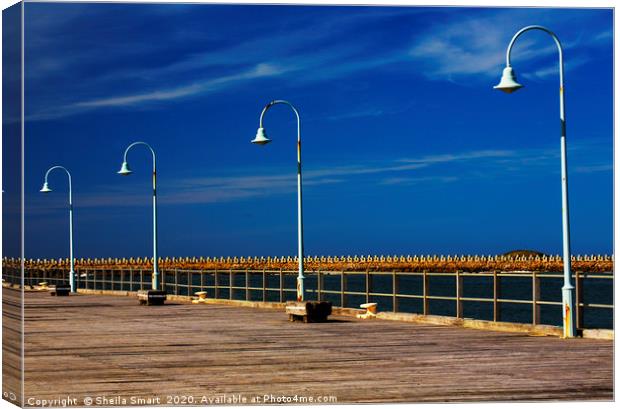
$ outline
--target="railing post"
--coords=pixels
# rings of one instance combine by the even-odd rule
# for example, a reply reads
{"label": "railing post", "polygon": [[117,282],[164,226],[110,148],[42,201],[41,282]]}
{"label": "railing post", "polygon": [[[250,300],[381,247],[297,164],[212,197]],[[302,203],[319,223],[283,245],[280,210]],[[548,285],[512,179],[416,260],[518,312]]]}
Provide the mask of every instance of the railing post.
{"label": "railing post", "polygon": [[249,272],[247,268],[246,267],[245,276],[245,297],[246,301],[249,301],[250,299],[249,280]]}
{"label": "railing post", "polygon": [[174,276],[171,284],[173,287],[173,291],[171,291],[175,294],[178,294],[178,279],[177,268],[175,268],[173,274]]}
{"label": "railing post", "polygon": [[461,300],[463,293],[463,278],[461,275],[459,270],[456,270],[456,275],[455,273],[456,281],[456,317],[459,318],[463,318],[463,304]]}
{"label": "railing post", "polygon": [[161,290],[162,288],[165,292],[166,290],[166,271],[165,269],[161,269],[160,272]]}
{"label": "railing post", "polygon": [[204,281],[204,272],[201,268],[200,273],[200,291],[206,291]]}
{"label": "railing post", "polygon": [[532,324],[536,325],[540,324],[540,307],[538,303],[540,299],[540,279],[537,275],[537,271],[533,271],[532,274]]}
{"label": "railing post", "polygon": [[214,284],[215,288],[214,291],[215,299],[219,299],[220,297],[219,278],[219,273],[217,269],[215,269],[214,276]]}
{"label": "railing post", "polygon": [[497,273],[497,271],[493,271],[493,320],[496,322],[500,320],[500,303],[498,300],[500,297],[500,289],[501,291],[500,282],[500,278]]}
{"label": "railing post", "polygon": [[423,315],[428,315],[429,313],[429,302],[428,298],[429,294],[429,280],[427,272],[427,270],[423,270]]}
{"label": "railing post", "polygon": [[141,268],[140,273],[140,290],[143,290],[144,288],[144,272]]}
{"label": "railing post", "polygon": [[583,289],[582,276],[579,271],[575,271],[575,284],[576,300],[575,304],[576,308],[576,325],[577,329],[583,329],[583,306],[580,305],[583,303]]}
{"label": "railing post", "polygon": [[279,271],[279,277],[280,295],[280,303],[283,303],[284,301],[284,280],[282,268],[280,268]]}
{"label": "railing post", "polygon": [[121,269],[119,269],[120,275],[120,291],[123,291],[124,283],[124,271],[121,267]]}
{"label": "railing post", "polygon": [[395,270],[393,270],[392,273],[392,285],[393,307],[393,311],[394,313],[398,312],[398,300],[397,296],[398,290],[398,277]]}
{"label": "railing post", "polygon": [[365,290],[366,294],[365,293],[366,301],[364,302],[369,303],[370,301],[370,295],[371,282],[370,284],[371,277],[368,269],[366,269],[365,276],[365,282],[366,286]]}
{"label": "railing post", "polygon": [[263,268],[262,275],[262,284],[263,298],[263,302],[265,302],[267,301],[266,292],[266,275],[265,268]]}
{"label": "railing post", "polygon": [[230,268],[229,271],[229,299],[232,300],[233,298],[233,291],[234,274],[232,270],[232,268]]}
{"label": "railing post", "polygon": [[187,291],[188,291],[187,295],[191,297],[193,293],[192,289],[193,287],[193,271],[189,270],[187,273]]}
{"label": "railing post", "polygon": [[322,293],[323,287],[323,276],[320,270],[317,270],[317,301],[321,302],[322,301],[323,301]]}
{"label": "railing post", "polygon": [[130,266],[129,268],[130,280],[129,287],[129,291],[134,291],[133,284],[133,270]]}
{"label": "railing post", "polygon": [[346,297],[345,293],[346,289],[346,280],[344,272],[344,270],[342,270],[341,273],[341,307],[344,308],[345,308],[346,302]]}

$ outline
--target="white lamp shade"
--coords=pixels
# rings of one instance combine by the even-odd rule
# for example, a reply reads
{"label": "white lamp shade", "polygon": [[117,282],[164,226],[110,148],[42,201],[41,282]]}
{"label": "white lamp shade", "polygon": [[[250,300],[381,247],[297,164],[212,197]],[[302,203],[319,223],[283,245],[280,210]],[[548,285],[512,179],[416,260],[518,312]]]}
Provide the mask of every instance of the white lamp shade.
{"label": "white lamp shade", "polygon": [[263,145],[267,144],[268,143],[272,141],[266,136],[266,134],[264,128],[260,127],[261,128],[258,128],[256,136],[251,142],[256,144]]}
{"label": "white lamp shade", "polygon": [[500,82],[498,85],[494,86],[494,89],[497,89],[507,93],[511,93],[523,87],[523,85],[519,84],[516,80],[516,76],[511,66],[504,68]]}
{"label": "white lamp shade", "polygon": [[45,182],[43,186],[40,190],[40,192],[47,193],[52,192],[52,191],[49,187],[47,182]]}
{"label": "white lamp shade", "polygon": [[121,168],[117,173],[121,175],[130,175],[132,172],[129,167],[127,163],[128,162],[123,162]]}

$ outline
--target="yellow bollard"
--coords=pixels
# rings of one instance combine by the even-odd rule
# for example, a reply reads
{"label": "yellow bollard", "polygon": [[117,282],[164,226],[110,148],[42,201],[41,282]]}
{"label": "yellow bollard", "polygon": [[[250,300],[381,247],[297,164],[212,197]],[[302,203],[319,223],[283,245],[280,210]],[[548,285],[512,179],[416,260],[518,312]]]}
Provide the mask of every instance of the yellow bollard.
{"label": "yellow bollard", "polygon": [[197,304],[202,303],[206,303],[207,299],[207,293],[206,291],[202,291],[200,292],[196,292],[195,295],[199,298],[192,300],[192,303]]}
{"label": "yellow bollard", "polygon": [[361,304],[360,307],[365,309],[366,311],[365,312],[361,314],[357,314],[357,318],[363,319],[374,318],[376,317],[377,307],[378,303],[364,303],[366,304]]}

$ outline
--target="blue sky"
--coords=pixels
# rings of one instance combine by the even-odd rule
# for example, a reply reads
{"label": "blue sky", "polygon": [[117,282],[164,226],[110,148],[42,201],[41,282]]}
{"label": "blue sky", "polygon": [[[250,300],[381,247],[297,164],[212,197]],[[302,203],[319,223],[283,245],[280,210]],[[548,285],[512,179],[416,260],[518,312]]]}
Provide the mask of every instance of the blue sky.
{"label": "blue sky", "polygon": [[518,39],[511,62],[524,89],[510,96],[493,90],[504,66],[506,46],[515,32],[524,25],[541,24],[555,31],[565,46],[567,122],[572,244],[575,253],[612,253],[613,235],[612,168],[613,164],[612,11],[580,9],[261,6],[27,3],[26,8],[26,257],[67,257],[66,177],[53,173],[49,182],[55,193],[39,194],[44,172],[50,165],[63,164],[74,173],[76,257],[151,255],[150,156],[145,149],[133,149],[128,160],[135,174],[125,179],[116,174],[126,145],[140,139],[154,146],[158,159],[160,252],[161,256],[292,255],[296,253],[295,119],[286,106],[273,107],[264,120],[273,143],[262,148],[251,144],[263,105],[273,99],[288,99],[301,111],[303,147],[305,245],[307,254],[495,254],[519,248],[561,253],[561,228],[557,53],[553,41],[542,32],[530,32]]}

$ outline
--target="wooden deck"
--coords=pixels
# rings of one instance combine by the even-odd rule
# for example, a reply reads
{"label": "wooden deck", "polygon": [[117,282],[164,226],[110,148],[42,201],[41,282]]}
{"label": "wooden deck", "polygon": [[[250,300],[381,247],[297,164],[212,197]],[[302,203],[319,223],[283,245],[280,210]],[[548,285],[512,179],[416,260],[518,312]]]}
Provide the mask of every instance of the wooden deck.
{"label": "wooden deck", "polygon": [[[204,396],[214,398],[223,395],[243,395],[249,404],[254,396],[335,396],[338,402],[425,402],[511,400],[613,400],[613,341],[585,339],[563,340],[552,337],[535,337],[518,334],[377,320],[360,320],[336,316],[332,322],[317,324],[290,323],[283,311],[214,305],[196,305],[173,302],[161,307],[141,307],[135,298],[94,295],[52,297],[47,293],[26,293],[25,322],[25,398],[50,399],[70,396],[81,405],[85,396],[123,399],[160,397],[160,404],[168,404],[167,396],[193,396],[197,405]],[[4,308],[14,308],[16,291],[4,290]]]}

